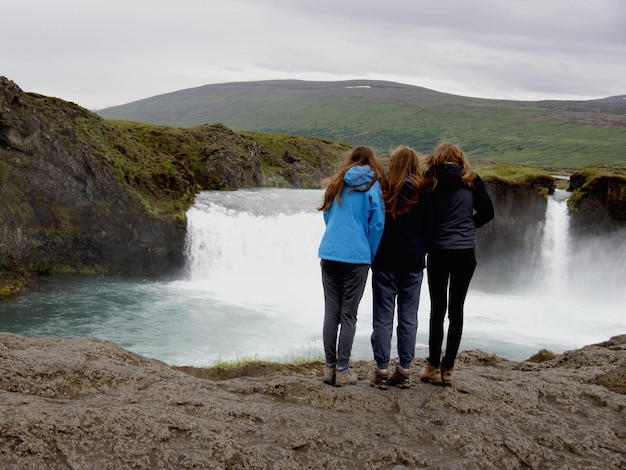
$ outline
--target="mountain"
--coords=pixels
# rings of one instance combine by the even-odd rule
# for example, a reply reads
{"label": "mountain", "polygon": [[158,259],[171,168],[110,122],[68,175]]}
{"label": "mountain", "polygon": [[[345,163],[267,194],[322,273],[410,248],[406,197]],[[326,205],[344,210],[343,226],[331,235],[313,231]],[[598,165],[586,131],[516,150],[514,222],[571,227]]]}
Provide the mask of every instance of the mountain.
{"label": "mountain", "polygon": [[399,144],[409,145],[424,153],[431,153],[442,140],[451,140],[461,145],[471,159],[486,162],[505,162],[547,167],[579,168],[594,165],[626,168],[626,156],[623,149],[626,138],[626,95],[586,101],[514,101],[471,98],[442,93],[416,86],[384,81],[357,80],[329,82],[318,82],[291,80],[276,80],[215,84],[177,91],[97,111],[103,118],[135,121],[179,127],[191,127],[206,123],[221,123],[234,130],[291,134],[324,138],[352,145],[365,144],[384,155]]}

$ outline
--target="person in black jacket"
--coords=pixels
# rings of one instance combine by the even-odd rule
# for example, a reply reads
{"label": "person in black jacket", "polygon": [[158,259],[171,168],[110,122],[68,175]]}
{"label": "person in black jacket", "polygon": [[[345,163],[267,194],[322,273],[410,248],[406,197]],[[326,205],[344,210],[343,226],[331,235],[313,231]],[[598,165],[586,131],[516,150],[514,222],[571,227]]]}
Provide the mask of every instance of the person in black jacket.
{"label": "person in black jacket", "polygon": [[[461,339],[463,326],[464,305],[469,286],[477,264],[475,255],[476,239],[476,230],[494,218],[493,205],[481,179],[471,168],[462,150],[456,144],[445,142],[438,146],[432,158],[428,174],[434,183],[431,197],[434,219],[433,244],[428,255],[427,269],[429,290],[431,303],[429,337],[429,354],[426,366],[420,373],[420,380],[434,384],[453,385],[453,370]],[[441,354],[446,310],[448,311],[449,323],[445,353],[441,360]]]}
{"label": "person in black jacket", "polygon": [[[381,243],[372,265],[373,311],[373,329],[371,340],[376,366],[370,384],[386,390],[388,384],[409,388],[409,368],[414,357],[417,327],[417,315],[424,269],[430,211],[427,192],[424,188],[427,182],[421,169],[417,153],[409,147],[401,146],[394,150],[390,156],[389,169],[383,185],[383,196],[385,203],[385,223]],[[397,324],[397,346],[399,362],[393,375],[389,375],[390,352],[396,303],[398,316]]]}

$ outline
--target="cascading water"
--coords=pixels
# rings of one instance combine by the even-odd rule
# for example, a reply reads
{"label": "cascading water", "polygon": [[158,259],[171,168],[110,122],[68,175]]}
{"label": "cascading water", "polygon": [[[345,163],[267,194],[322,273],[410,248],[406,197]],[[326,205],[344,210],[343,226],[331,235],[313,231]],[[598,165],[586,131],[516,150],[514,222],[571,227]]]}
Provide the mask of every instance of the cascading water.
{"label": "cascading water", "polygon": [[186,247],[189,281],[194,287],[211,293],[215,299],[275,312],[279,309],[290,315],[301,315],[300,310],[308,310],[312,304],[318,303],[320,273],[316,247],[322,235],[323,223],[315,207],[320,202],[322,193],[318,191],[301,191],[297,194],[286,190],[273,190],[273,197],[264,199],[260,190],[243,190],[237,193],[219,192],[207,192],[198,196],[196,204],[188,213],[188,231]]}
{"label": "cascading water", "polygon": [[[108,277],[52,276],[30,290],[29,295],[3,301],[0,330],[35,337],[94,337],[111,340],[134,352],[172,364],[204,366],[245,358],[276,360],[322,358],[323,293],[317,248],[324,229],[323,216],[315,209],[323,197],[320,190],[258,189],[229,192],[203,192],[188,211],[187,272],[183,279],[168,281]],[[621,281],[626,277],[624,232],[588,237],[581,242],[568,236],[567,212],[563,192],[550,197],[543,240],[536,248],[543,267],[530,275],[536,278],[536,287],[522,294],[470,290],[466,303],[462,349],[477,349],[522,361],[543,347],[558,352],[602,341],[614,335],[626,333],[626,319],[623,314],[625,294]],[[359,311],[352,359],[371,359],[371,289],[368,283]],[[417,357],[427,355],[429,312],[428,284],[425,277],[418,314]],[[505,264],[515,267],[515,260],[503,259]]]}
{"label": "cascading water", "polygon": [[541,264],[543,275],[537,277],[540,282],[539,287],[554,294],[564,294],[568,286],[569,268],[569,261],[570,257],[569,250],[569,221],[567,205],[568,191],[556,189],[554,194],[548,198],[543,236],[540,247],[541,253]]}

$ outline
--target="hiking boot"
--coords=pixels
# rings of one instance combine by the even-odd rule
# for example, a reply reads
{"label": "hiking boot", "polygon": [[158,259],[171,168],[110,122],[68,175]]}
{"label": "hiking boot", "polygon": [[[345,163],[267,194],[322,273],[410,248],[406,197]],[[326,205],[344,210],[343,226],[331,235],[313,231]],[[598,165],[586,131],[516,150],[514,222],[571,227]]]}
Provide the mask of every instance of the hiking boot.
{"label": "hiking boot", "polygon": [[448,370],[444,368],[441,369],[442,384],[445,386],[452,386],[453,384],[453,369]]}
{"label": "hiking boot", "polygon": [[423,382],[428,382],[432,384],[441,384],[442,380],[441,369],[433,367],[427,360],[425,367],[420,371],[420,380]]}
{"label": "hiking boot", "polygon": [[388,369],[380,369],[376,366],[374,372],[370,380],[370,386],[377,387],[382,390],[386,390],[388,387],[388,378],[389,374]]}
{"label": "hiking boot", "polygon": [[357,382],[357,375],[349,369],[346,369],[342,371],[337,370],[335,377],[335,386],[340,387],[348,385],[355,385]]}
{"label": "hiking boot", "polygon": [[400,388],[406,389],[410,387],[410,376],[409,369],[406,369],[398,365],[395,369],[394,373],[389,380],[389,384],[396,386]]}
{"label": "hiking boot", "polygon": [[326,366],[324,369],[323,382],[327,384],[334,385],[335,385],[336,375],[336,370],[334,366],[328,367],[330,366]]}

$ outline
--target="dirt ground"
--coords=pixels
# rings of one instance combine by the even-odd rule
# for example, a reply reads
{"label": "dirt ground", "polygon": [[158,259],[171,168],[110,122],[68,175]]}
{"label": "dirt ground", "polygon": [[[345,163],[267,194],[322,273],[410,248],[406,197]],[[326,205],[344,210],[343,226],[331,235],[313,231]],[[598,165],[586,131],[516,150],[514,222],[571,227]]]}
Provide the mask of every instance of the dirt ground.
{"label": "dirt ground", "polygon": [[0,467],[8,469],[393,469],[416,468],[443,469],[626,469],[626,334],[542,361],[513,362],[479,351],[465,351],[459,355],[453,388],[420,383],[417,375],[422,364],[416,360],[412,367],[412,387],[381,390],[368,385],[374,362],[363,361],[352,364],[359,377],[357,385],[338,388],[321,383],[322,364],[293,365],[251,364],[235,369],[205,369],[174,367],[130,352],[103,340],[33,339],[0,332]]}

